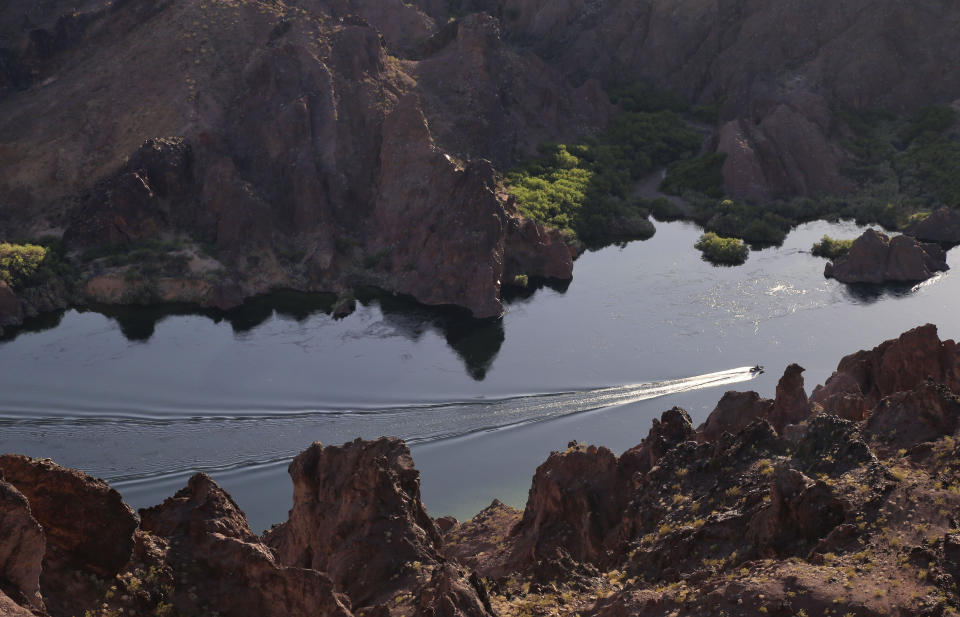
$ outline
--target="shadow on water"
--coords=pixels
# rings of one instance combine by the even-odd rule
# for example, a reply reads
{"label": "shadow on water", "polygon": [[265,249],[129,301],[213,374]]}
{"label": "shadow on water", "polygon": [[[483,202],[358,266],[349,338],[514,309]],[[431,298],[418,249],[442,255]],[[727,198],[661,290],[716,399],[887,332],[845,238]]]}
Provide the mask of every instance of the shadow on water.
{"label": "shadow on water", "polygon": [[848,297],[854,302],[858,304],[873,304],[885,298],[902,298],[907,297],[916,290],[916,285],[910,283],[882,284],[853,283],[855,284],[846,284],[843,286]]}

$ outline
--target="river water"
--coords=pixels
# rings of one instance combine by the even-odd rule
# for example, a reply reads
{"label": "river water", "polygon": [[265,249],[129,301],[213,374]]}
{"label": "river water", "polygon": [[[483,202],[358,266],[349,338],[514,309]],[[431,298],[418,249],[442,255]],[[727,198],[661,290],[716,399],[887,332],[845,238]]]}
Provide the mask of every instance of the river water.
{"label": "river water", "polygon": [[[285,519],[293,491],[285,469],[290,459],[314,440],[336,445],[360,436],[396,435],[407,439],[422,475],[423,498],[431,514],[467,518],[496,498],[522,508],[535,466],[572,439],[602,444],[618,452],[639,443],[661,411],[680,404],[700,423],[726,389],[753,389],[772,397],[776,381],[791,361],[806,367],[807,390],[824,381],[841,357],[927,322],[937,323],[942,338],[960,337],[954,306],[960,295],[960,279],[951,271],[919,286],[880,290],[850,287],[822,278],[824,261],[807,253],[820,236],[853,237],[862,230],[851,223],[811,223],[792,232],[782,247],[753,252],[744,267],[711,267],[692,247],[701,231],[689,223],[658,223],[654,238],[585,254],[577,261],[573,281],[564,289],[545,288],[510,299],[502,322],[473,323],[456,311],[424,308],[394,297],[371,297],[346,319],[331,319],[328,297],[284,294],[258,299],[229,314],[204,314],[177,308],[70,312],[43,318],[0,344],[0,450],[50,458],[110,481],[135,508],[152,505],[173,494],[195,470],[207,471],[236,498],[256,531]],[[766,366],[767,372],[757,377],[748,370],[754,363]],[[947,255],[952,268],[960,267],[957,250]]]}

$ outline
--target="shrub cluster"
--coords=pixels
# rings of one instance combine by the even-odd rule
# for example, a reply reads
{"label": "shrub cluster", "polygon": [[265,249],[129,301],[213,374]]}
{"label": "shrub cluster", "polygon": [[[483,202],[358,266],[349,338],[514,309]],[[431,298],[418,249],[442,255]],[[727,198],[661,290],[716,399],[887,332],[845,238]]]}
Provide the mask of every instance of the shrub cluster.
{"label": "shrub cluster", "polygon": [[838,240],[824,235],[820,241],[815,243],[812,247],[811,252],[814,256],[823,257],[833,260],[847,254],[854,240],[850,239],[844,240]]}
{"label": "shrub cluster", "polygon": [[734,238],[724,238],[712,232],[707,232],[700,237],[694,247],[702,252],[704,258],[714,264],[727,265],[739,265],[745,262],[749,253],[749,249],[741,240]]}
{"label": "shrub cluster", "polygon": [[48,251],[45,247],[33,244],[22,244],[0,243],[0,279],[11,287],[16,288],[25,286],[32,282],[38,275],[42,264]]}

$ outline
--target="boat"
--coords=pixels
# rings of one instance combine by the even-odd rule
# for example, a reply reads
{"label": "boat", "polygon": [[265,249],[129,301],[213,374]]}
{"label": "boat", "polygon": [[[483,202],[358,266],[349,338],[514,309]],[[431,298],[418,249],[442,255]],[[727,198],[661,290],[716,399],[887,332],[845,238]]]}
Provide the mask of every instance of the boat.
{"label": "boat", "polygon": [[765,368],[761,365],[756,365],[750,369],[750,372],[756,374],[763,373]]}

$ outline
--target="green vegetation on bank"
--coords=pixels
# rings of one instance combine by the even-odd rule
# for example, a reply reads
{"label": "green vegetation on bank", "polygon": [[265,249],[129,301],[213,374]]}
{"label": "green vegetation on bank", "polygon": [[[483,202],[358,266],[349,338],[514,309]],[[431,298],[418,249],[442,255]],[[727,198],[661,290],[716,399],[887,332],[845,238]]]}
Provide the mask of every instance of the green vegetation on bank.
{"label": "green vegetation on bank", "polygon": [[611,240],[652,236],[653,229],[646,217],[650,214],[640,201],[630,199],[630,188],[635,181],[661,167],[696,154],[700,147],[701,137],[678,113],[687,107],[669,94],[656,93],[648,88],[638,86],[617,90],[611,97],[624,111],[612,119],[603,134],[572,144],[542,144],[539,158],[524,164],[506,174],[508,189],[516,197],[521,213],[560,229],[590,245],[597,245]]}
{"label": "green vegetation on bank", "polygon": [[738,239],[721,237],[712,232],[707,232],[700,237],[694,247],[702,252],[704,258],[714,264],[727,265],[739,265],[745,262],[749,253],[749,249],[744,242]]}
{"label": "green vegetation on bank", "polygon": [[814,256],[823,257],[833,260],[847,254],[854,240],[850,239],[844,240],[838,240],[826,235],[824,235],[820,241],[815,243],[812,247],[811,252]]}
{"label": "green vegetation on bank", "polygon": [[53,277],[72,274],[73,268],[64,260],[64,250],[58,238],[42,238],[30,242],[0,243],[0,280],[6,283],[15,290],[44,283]]}

